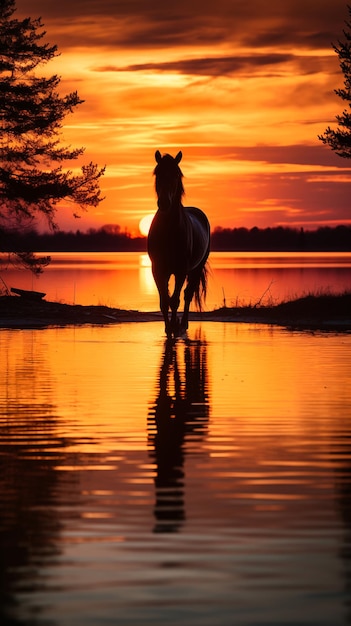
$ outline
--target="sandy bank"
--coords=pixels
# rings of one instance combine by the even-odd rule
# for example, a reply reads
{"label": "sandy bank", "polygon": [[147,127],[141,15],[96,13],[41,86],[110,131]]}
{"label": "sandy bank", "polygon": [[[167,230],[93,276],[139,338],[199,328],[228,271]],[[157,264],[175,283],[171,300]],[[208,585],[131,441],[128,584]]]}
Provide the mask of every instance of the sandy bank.
{"label": "sandy bank", "polygon": [[[248,323],[261,323],[279,325],[291,328],[299,328],[329,330],[351,331],[351,293],[339,295],[332,295],[310,296],[272,306],[223,308],[199,313],[191,312],[190,320],[235,322]],[[86,324],[95,325],[103,325],[128,322],[142,322],[162,320],[160,312],[144,312],[111,308],[106,306],[93,306],[73,305],[56,302],[50,302],[43,299],[33,300],[18,296],[10,296],[6,295],[0,297],[0,328],[44,328],[50,326],[82,325]]]}

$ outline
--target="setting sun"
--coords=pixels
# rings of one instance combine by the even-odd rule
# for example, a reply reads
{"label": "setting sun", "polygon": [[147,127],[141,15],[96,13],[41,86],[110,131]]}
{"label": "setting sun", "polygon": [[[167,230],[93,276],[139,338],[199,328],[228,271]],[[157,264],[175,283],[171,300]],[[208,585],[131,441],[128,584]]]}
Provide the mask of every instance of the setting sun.
{"label": "setting sun", "polygon": [[154,216],[154,214],[148,214],[142,218],[139,223],[139,228],[140,232],[142,235],[147,236]]}

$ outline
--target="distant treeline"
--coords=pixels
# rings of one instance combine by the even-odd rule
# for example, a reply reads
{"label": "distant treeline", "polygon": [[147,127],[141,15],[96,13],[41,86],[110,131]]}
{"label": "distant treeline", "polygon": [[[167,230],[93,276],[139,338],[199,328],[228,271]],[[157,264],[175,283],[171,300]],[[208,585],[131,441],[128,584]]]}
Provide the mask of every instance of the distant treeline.
{"label": "distant treeline", "polygon": [[285,227],[277,227],[261,229],[255,227],[251,229],[243,228],[216,228],[212,234],[211,239],[211,249],[219,251],[233,251],[237,250],[242,251],[351,251],[351,226],[346,226],[340,225],[334,228],[328,227],[322,227],[312,231],[302,229],[296,229]]}
{"label": "distant treeline", "polygon": [[107,226],[97,229],[92,228],[85,232],[78,230],[74,232],[56,231],[45,233],[39,233],[34,230],[22,232],[0,233],[0,251],[7,251],[30,250],[36,252],[95,252],[104,251],[108,252],[119,251],[146,251],[146,238],[141,236],[133,238],[128,231],[123,232],[118,225]]}
{"label": "distant treeline", "polygon": [[[312,231],[285,227],[277,227],[261,229],[256,227],[250,229],[246,228],[217,228],[213,231],[211,239],[211,250],[216,251],[351,251],[351,226],[341,226],[332,227],[322,227]],[[96,229],[91,229],[86,232],[79,231],[73,232],[57,231],[43,234],[33,230],[25,232],[8,232],[0,231],[0,251],[9,251],[30,250],[36,252],[63,252],[135,251],[146,252],[146,237],[132,237],[127,231],[123,232],[117,224]]]}

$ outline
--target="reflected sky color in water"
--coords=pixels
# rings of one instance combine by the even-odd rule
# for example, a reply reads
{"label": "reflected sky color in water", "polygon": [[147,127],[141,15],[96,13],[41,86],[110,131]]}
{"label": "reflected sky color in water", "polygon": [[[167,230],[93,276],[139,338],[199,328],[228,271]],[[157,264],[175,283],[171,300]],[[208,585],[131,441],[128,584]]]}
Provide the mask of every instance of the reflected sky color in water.
{"label": "reflected sky color in water", "polygon": [[299,333],[261,326],[215,323],[191,324],[188,339],[166,344],[161,322],[96,328],[0,331],[1,360],[0,395],[1,595],[0,623],[62,626],[95,624],[170,624],[248,626],[307,624],[344,626],[351,624],[350,585],[351,386],[350,334]]}
{"label": "reflected sky color in water", "polygon": [[[351,254],[347,253],[224,253],[211,253],[208,291],[206,305],[208,310],[221,307],[225,298],[227,306],[262,303],[270,304],[312,293],[326,292],[339,293],[351,288]],[[152,275],[148,254],[132,253],[52,253],[52,263],[38,280],[28,272],[18,271],[9,268],[1,273],[8,286],[42,291],[46,293],[48,300],[60,301],[85,305],[96,304],[143,311],[156,311],[159,306],[158,294]]]}

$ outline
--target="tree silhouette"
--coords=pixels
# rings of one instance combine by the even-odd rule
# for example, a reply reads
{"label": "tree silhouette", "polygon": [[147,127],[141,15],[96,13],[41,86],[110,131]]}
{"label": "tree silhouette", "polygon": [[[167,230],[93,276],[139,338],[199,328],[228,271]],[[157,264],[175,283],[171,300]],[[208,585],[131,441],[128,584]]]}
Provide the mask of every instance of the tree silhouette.
{"label": "tree silhouette", "polygon": [[[0,9],[0,233],[21,229],[40,215],[44,215],[52,228],[56,228],[55,219],[56,210],[64,199],[83,209],[98,205],[101,200],[99,181],[105,170],[91,162],[82,166],[78,173],[65,168],[64,164],[81,156],[85,148],[74,149],[60,145],[60,132],[64,118],[83,102],[75,91],[62,97],[57,90],[61,79],[56,75],[47,78],[39,74],[38,68],[58,55],[57,46],[41,42],[45,34],[41,18],[19,20],[12,18],[16,9],[15,0],[1,0]],[[20,260],[34,271],[40,271],[42,264],[31,255],[21,254]]]}
{"label": "tree silhouette", "polygon": [[[345,109],[342,114],[335,117],[339,126],[333,131],[329,126],[319,138],[323,143],[329,145],[336,154],[344,158],[351,158],[351,112]],[[348,30],[344,29],[343,32],[345,39],[343,42],[339,41],[337,45],[332,45],[339,58],[341,71],[344,73],[344,89],[335,89],[335,92],[340,98],[348,103],[349,108],[351,108],[351,22],[345,22]],[[347,6],[348,10],[351,18],[351,6]]]}

